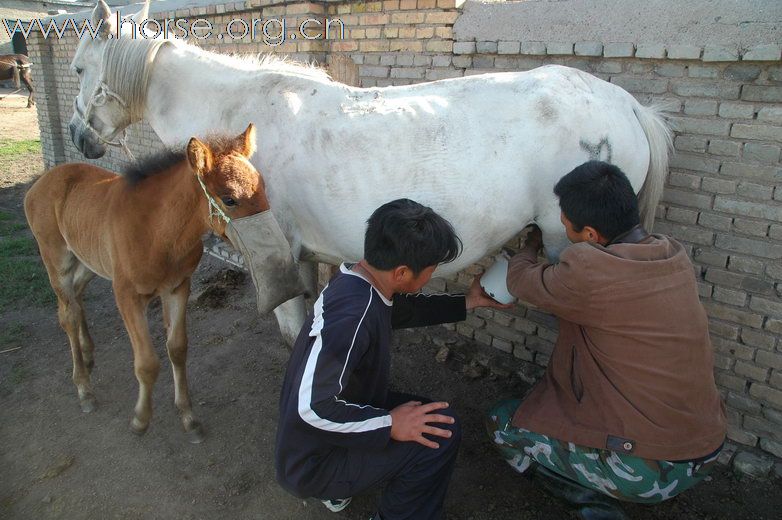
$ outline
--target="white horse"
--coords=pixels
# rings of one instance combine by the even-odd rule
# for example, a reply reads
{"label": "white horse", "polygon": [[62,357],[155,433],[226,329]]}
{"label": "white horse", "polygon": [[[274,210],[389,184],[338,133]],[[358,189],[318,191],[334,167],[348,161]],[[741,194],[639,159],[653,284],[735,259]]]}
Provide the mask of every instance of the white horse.
{"label": "white horse", "polygon": [[[534,221],[542,230],[548,256],[554,260],[567,243],[553,186],[564,174],[589,159],[602,159],[621,167],[640,196],[643,221],[650,229],[666,175],[671,133],[655,109],[642,106],[627,91],[579,70],[549,65],[528,72],[487,74],[400,87],[356,88],[336,82],[318,68],[290,64],[277,59],[247,60],[210,53],[178,40],[109,39],[105,31],[101,39],[82,39],[71,65],[81,83],[70,128],[73,142],[86,157],[100,157],[129,124],[145,118],[167,146],[179,146],[191,136],[217,132],[238,132],[252,122],[260,128],[254,166],[265,174],[269,201],[296,257],[303,261],[335,263],[362,258],[365,221],[376,207],[403,196],[429,206],[449,220],[464,243],[463,253],[453,262],[439,267],[435,275],[446,276],[458,272],[495,250]],[[302,296],[275,309],[284,337],[294,339],[306,315]],[[111,31],[112,14],[101,0],[92,13],[94,24],[103,19],[103,30]],[[139,22],[147,17],[148,4],[134,17]]]}

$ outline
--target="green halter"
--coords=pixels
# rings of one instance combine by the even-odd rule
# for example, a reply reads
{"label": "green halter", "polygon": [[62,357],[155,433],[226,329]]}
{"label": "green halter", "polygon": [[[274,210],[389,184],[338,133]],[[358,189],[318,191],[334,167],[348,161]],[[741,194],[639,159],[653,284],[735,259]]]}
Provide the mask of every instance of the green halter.
{"label": "green halter", "polygon": [[231,221],[231,220],[208,192],[204,183],[202,179],[199,175],[196,175],[199,183],[206,196],[208,202],[209,208],[209,214],[210,220],[216,216],[220,218],[228,225]]}

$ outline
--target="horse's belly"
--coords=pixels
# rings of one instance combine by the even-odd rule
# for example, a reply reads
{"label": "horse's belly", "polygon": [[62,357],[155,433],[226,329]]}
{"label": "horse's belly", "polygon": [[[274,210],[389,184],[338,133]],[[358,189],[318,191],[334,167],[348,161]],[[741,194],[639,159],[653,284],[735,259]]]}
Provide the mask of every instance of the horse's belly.
{"label": "horse's belly", "polygon": [[86,255],[80,255],[78,251],[69,245],[69,249],[84,266],[97,275],[107,280],[112,280],[113,278],[110,266],[104,266],[100,261],[100,259],[91,258]]}

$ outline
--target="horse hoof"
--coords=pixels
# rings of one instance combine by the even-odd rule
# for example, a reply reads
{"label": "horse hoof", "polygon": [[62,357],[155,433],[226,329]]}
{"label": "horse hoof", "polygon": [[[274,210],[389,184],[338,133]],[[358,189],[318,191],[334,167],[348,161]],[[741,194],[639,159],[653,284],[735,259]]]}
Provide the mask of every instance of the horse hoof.
{"label": "horse hoof", "polygon": [[188,440],[191,444],[199,444],[203,442],[205,438],[203,427],[199,424],[195,424],[190,430],[186,432]]}
{"label": "horse hoof", "polygon": [[131,421],[130,426],[133,433],[140,436],[147,432],[148,424],[144,425],[134,417]]}
{"label": "horse hoof", "polygon": [[80,405],[83,413],[90,413],[94,411],[97,406],[96,399],[92,396],[86,396],[80,400]]}

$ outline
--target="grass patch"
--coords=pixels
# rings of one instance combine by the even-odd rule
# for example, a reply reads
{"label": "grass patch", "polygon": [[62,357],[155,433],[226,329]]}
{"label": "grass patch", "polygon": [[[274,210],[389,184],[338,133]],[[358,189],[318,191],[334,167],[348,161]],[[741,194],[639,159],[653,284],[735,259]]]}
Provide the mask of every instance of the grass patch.
{"label": "grass patch", "polygon": [[25,380],[29,378],[30,374],[29,369],[24,366],[20,364],[15,364],[12,368],[8,378],[11,384],[16,385],[20,384]]}
{"label": "grass patch", "polygon": [[49,283],[48,277],[40,261],[22,258],[12,258],[0,257],[0,277],[4,282],[2,292],[0,292],[0,312],[16,307],[17,308],[29,305],[48,306],[54,303],[55,299]]}
{"label": "grass patch", "polygon": [[38,256],[37,245],[33,239],[27,235],[25,225],[17,220],[11,215],[0,213],[0,222],[3,232],[0,238],[0,293],[0,311],[5,311],[14,308],[22,308],[29,305],[42,306],[49,306],[54,304],[55,300],[54,294],[50,286],[47,274]]}
{"label": "grass patch", "polygon": [[13,216],[7,213],[0,211],[0,237],[9,236],[18,231],[20,231],[26,228],[26,225],[20,222],[15,222]]}
{"label": "grass patch", "polygon": [[40,154],[42,151],[41,143],[39,139],[35,140],[23,140],[19,141],[3,139],[0,139],[0,157],[11,157],[36,153]]}
{"label": "grass patch", "polygon": [[0,331],[0,347],[14,347],[17,342],[23,337],[24,330],[24,326],[18,323],[14,323],[2,328]]}
{"label": "grass patch", "polygon": [[0,239],[0,257],[25,256],[30,256],[37,255],[38,253],[37,245],[34,239],[24,236],[10,236],[6,238]]}

